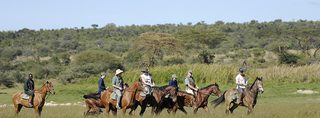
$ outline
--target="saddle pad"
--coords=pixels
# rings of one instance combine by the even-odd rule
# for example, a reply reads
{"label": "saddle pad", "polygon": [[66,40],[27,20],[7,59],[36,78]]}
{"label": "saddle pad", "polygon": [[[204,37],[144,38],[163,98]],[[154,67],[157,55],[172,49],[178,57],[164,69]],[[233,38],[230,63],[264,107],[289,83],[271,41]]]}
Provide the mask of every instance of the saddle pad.
{"label": "saddle pad", "polygon": [[116,100],[117,96],[118,95],[114,92],[112,92],[112,94],[110,96],[111,99]]}
{"label": "saddle pad", "polygon": [[30,96],[24,93],[22,95],[21,93],[21,98],[25,100],[29,100]]}

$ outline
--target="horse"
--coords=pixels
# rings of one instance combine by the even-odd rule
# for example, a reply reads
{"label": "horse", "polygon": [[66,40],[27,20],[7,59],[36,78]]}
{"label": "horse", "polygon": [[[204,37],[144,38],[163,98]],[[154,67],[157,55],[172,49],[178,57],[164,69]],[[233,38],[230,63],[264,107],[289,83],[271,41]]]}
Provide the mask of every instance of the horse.
{"label": "horse", "polygon": [[[220,103],[225,102],[226,111],[226,114],[233,113],[234,110],[239,106],[247,107],[247,114],[250,114],[255,106],[257,102],[258,93],[262,93],[264,92],[263,85],[263,78],[261,77],[257,77],[253,83],[250,88],[246,88],[244,92],[243,102],[239,104],[236,103],[237,97],[238,92],[237,89],[233,88],[224,92],[222,96],[216,99],[211,102],[216,108]],[[232,103],[232,107],[231,105]]]}
{"label": "horse", "polygon": [[102,104],[100,99],[90,98],[85,97],[85,101],[84,101],[86,106],[86,110],[87,109],[84,113],[85,116],[90,115],[98,115],[100,112],[100,108],[105,108],[103,104]]}
{"label": "horse", "polygon": [[[37,117],[40,117],[41,115],[42,110],[45,103],[45,100],[48,92],[52,94],[55,94],[54,88],[52,83],[47,81],[46,81],[40,89],[36,90],[35,91],[34,96],[33,107],[29,106],[29,100],[22,99],[23,92],[19,92],[13,95],[12,100],[15,110],[16,117],[22,108],[23,107],[30,108],[34,108],[35,111],[37,115]],[[31,100],[31,97],[30,98]]]}
{"label": "horse", "polygon": [[[138,84],[138,82],[136,82],[132,85],[134,86],[126,87],[125,86],[124,90],[123,94],[121,98],[121,102],[120,103],[123,114],[125,114],[127,109],[128,109],[133,107],[133,103],[135,98],[135,96],[138,90],[142,90]],[[117,113],[117,109],[116,107],[117,101],[112,99],[111,96],[113,89],[107,89],[107,90],[102,92],[101,95],[101,102],[105,108],[106,113],[109,114],[110,110],[111,110],[113,115],[116,115]]]}
{"label": "horse", "polygon": [[163,102],[163,99],[167,97],[169,97],[175,102],[177,99],[177,88],[173,86],[165,85],[166,86],[158,87],[153,87],[153,91],[151,95],[141,96],[140,93],[144,91],[138,91],[138,92],[135,97],[135,104],[133,108],[131,109],[130,114],[132,114],[133,110],[134,112],[139,105],[141,108],[141,110],[139,114],[141,116],[143,115],[145,111],[147,106],[149,105],[152,107],[151,112],[152,115],[156,114],[154,113],[158,114],[160,112],[157,112],[158,107],[160,107]]}
{"label": "horse", "polygon": [[[97,115],[101,113],[102,112],[100,108],[105,108],[105,107],[102,103],[100,98],[100,94],[96,93],[89,93],[91,94],[87,94],[82,97],[85,99],[84,102],[86,106],[86,111],[84,112],[84,116],[93,115]],[[129,87],[127,83],[125,83],[124,88],[124,89]]]}
{"label": "horse", "polygon": [[186,114],[187,114],[186,109],[185,111],[184,106],[190,107],[194,107],[194,113],[196,113],[197,112],[199,108],[201,108],[205,109],[206,112],[208,112],[208,108],[207,103],[208,105],[208,99],[211,94],[218,96],[220,95],[220,92],[219,85],[215,83],[210,85],[209,85],[206,87],[202,88],[198,91],[196,96],[192,95],[192,94],[181,91],[178,92],[177,102],[174,102],[168,99],[169,100],[165,100],[167,103],[162,106],[162,108],[168,108],[168,111],[170,114],[171,110],[175,114],[178,109],[180,110]]}

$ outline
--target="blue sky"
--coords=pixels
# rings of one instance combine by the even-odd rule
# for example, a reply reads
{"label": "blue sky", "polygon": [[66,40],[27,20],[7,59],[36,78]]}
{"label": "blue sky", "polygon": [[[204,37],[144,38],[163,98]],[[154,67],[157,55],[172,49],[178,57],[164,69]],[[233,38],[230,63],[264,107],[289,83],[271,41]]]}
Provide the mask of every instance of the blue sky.
{"label": "blue sky", "polygon": [[281,19],[285,21],[293,21],[301,19],[308,20],[320,20],[320,1],[316,0],[115,0],[111,1],[107,0],[2,0],[0,3],[0,9],[1,13],[0,18],[0,31],[9,30],[18,30],[23,28],[36,29],[54,29],[80,27],[89,27],[93,24],[97,24],[101,27],[109,23],[114,23],[117,25],[130,25],[135,24],[139,25],[148,24],[181,23],[185,24],[189,22],[195,23],[200,21],[204,21],[207,23],[213,23],[219,20],[227,22],[248,22],[254,19],[260,22],[265,21],[272,21],[276,19]]}

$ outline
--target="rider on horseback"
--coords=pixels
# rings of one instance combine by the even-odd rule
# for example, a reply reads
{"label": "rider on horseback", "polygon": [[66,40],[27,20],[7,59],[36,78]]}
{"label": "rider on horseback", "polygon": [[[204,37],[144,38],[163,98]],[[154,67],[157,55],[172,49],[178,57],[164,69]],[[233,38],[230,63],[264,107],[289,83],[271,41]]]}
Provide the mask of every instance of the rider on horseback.
{"label": "rider on horseback", "polygon": [[[106,77],[106,74],[105,73],[101,73],[101,77],[99,78],[99,80],[98,80],[98,96],[100,96],[101,92],[103,92],[104,90],[106,90],[106,87],[104,82],[104,79]],[[100,97],[99,97],[100,98]]]}
{"label": "rider on horseback", "polygon": [[148,95],[152,93],[152,87],[156,85],[155,84],[153,80],[152,81],[152,77],[151,74],[150,74],[148,69],[146,68],[141,71],[142,73],[141,77],[140,75],[141,82],[143,86],[144,90],[144,94],[147,95]]}
{"label": "rider on horseback", "polygon": [[[24,86],[24,93],[28,95],[29,96],[31,96],[29,97],[28,96],[29,100],[29,106],[32,107],[33,106],[34,92],[34,86],[33,75],[30,73],[29,72],[28,79],[25,81]],[[31,99],[30,98],[31,97]]]}
{"label": "rider on horseback", "polygon": [[241,103],[244,96],[243,93],[244,95],[244,91],[246,87],[248,82],[246,78],[245,77],[245,73],[244,75],[245,68],[241,67],[239,70],[240,73],[237,75],[235,79],[236,79],[236,86],[237,84],[236,88],[238,91],[237,100],[237,104],[240,104]]}
{"label": "rider on horseback", "polygon": [[112,82],[114,88],[113,92],[116,94],[117,106],[116,104],[117,109],[120,109],[121,107],[120,102],[122,94],[123,88],[124,90],[123,86],[124,88],[123,84],[124,86],[123,82],[124,84],[121,74],[124,72],[120,69],[117,69],[116,72],[115,76],[113,77]]}
{"label": "rider on horseback", "polygon": [[195,96],[196,96],[196,91],[197,93],[198,89],[196,85],[192,75],[192,71],[190,70],[189,70],[185,79],[186,91],[186,92],[191,94]]}
{"label": "rider on horseback", "polygon": [[171,80],[170,80],[168,85],[176,87],[178,91],[178,84],[176,78],[177,78],[176,74],[173,74],[171,78]]}

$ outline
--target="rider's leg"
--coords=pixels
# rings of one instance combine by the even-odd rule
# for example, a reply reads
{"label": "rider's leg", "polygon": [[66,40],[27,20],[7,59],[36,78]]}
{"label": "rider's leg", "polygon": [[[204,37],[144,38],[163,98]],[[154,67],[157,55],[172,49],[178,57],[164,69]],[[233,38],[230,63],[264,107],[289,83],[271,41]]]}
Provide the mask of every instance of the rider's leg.
{"label": "rider's leg", "polygon": [[117,109],[120,109],[121,107],[120,103],[121,97],[121,93],[118,89],[116,92],[117,96],[117,106],[116,104]]}
{"label": "rider's leg", "polygon": [[238,90],[237,99],[236,104],[238,104],[242,103],[243,93],[243,89],[241,88],[236,89]]}
{"label": "rider's leg", "polygon": [[34,104],[33,105],[34,101],[34,94],[32,94],[29,99],[29,105],[32,107]]}

